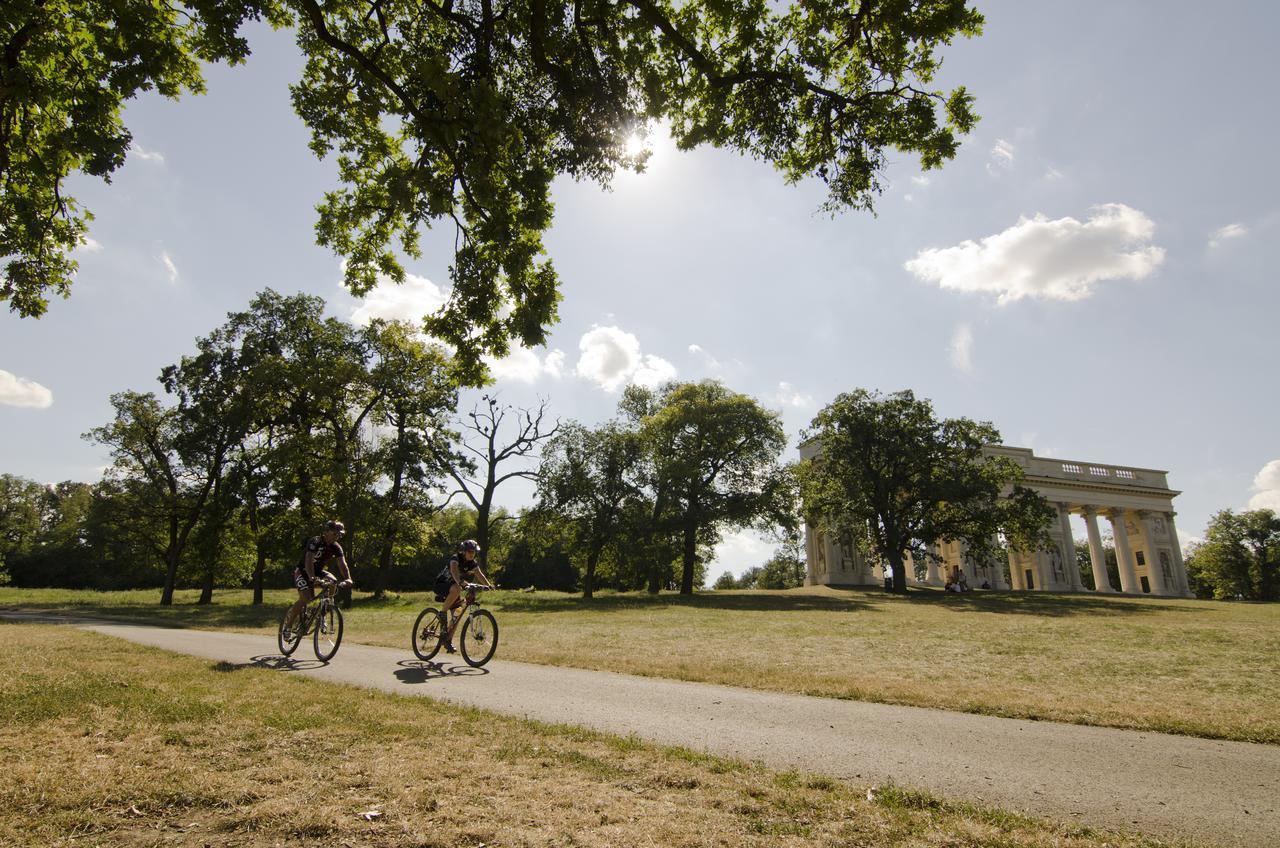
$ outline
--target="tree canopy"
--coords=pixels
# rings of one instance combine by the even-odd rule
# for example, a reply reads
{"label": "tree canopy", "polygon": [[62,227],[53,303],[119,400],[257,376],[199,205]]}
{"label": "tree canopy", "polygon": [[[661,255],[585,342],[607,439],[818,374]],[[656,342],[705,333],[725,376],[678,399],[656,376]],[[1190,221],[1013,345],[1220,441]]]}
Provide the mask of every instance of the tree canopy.
{"label": "tree canopy", "polygon": [[109,178],[124,162],[132,139],[120,116],[125,100],[150,89],[171,97],[203,89],[199,61],[241,62],[250,50],[240,28],[255,18],[294,29],[307,61],[302,77],[292,88],[294,106],[311,131],[311,150],[335,158],[340,184],[320,202],[316,238],[345,259],[346,284],[354,294],[367,293],[383,276],[402,282],[404,257],[418,257],[421,230],[442,223],[456,232],[449,301],[426,322],[430,333],[454,346],[461,361],[478,369],[481,353],[505,354],[511,341],[538,345],[556,316],[559,281],[542,239],[552,220],[551,183],[559,174],[606,184],[619,168],[643,169],[646,154],[629,154],[629,140],[663,121],[682,150],[712,143],[776,165],[787,181],[818,178],[828,187],[827,210],[872,209],[891,150],[913,153],[927,170],[951,158],[976,119],[967,90],[934,88],[942,46],[979,33],[984,18],[962,0],[804,0],[788,6],[751,0],[678,3],[667,0],[314,0],[116,0],[13,0],[0,7],[0,251],[4,267],[0,296],[23,317],[43,314],[49,293],[67,295],[76,266],[70,254],[86,237],[89,216],[64,189],[71,173]]}
{"label": "tree canopy", "polygon": [[1197,595],[1225,599],[1280,601],[1280,518],[1270,509],[1235,512],[1228,509],[1214,515],[1207,528],[1205,541],[1195,546],[1186,562],[1189,580]]}

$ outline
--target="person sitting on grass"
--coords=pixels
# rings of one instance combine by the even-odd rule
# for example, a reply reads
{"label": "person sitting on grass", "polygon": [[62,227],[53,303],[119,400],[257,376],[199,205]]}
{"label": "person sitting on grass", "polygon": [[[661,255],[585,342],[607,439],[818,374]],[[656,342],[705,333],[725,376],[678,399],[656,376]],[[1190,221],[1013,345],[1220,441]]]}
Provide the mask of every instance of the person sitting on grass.
{"label": "person sitting on grass", "polygon": [[457,622],[450,625],[448,611],[460,603],[463,582],[478,582],[492,589],[492,585],[484,574],[476,557],[481,549],[476,541],[468,539],[460,543],[457,551],[437,577],[435,585],[436,600],[444,603],[441,612],[441,628],[444,635],[443,648],[449,653],[454,653],[455,649],[452,643],[453,630]]}

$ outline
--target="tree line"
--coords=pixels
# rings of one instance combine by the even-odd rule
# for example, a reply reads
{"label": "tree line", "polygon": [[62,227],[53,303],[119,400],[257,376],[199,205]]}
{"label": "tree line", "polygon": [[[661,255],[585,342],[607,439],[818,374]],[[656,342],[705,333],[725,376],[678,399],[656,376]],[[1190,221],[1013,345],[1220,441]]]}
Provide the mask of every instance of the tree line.
{"label": "tree line", "polygon": [[[961,539],[981,555],[1004,540],[1042,545],[1052,510],[1023,486],[1017,465],[981,455],[1000,435],[991,424],[938,417],[929,402],[904,391],[886,396],[861,390],[841,395],[819,413],[802,437],[824,449],[798,464],[782,460],[788,442],[778,413],[714,380],[625,389],[613,417],[595,426],[550,420],[547,404],[517,409],[486,393],[471,410],[459,413],[459,391],[472,377],[445,349],[402,323],[375,321],[362,328],[325,316],[323,299],[307,295],[283,296],[268,289],[194,345],[195,351],[159,372],[162,393],[126,391],[111,396],[113,418],[84,437],[111,450],[113,463],[100,482],[43,486],[6,475],[0,493],[0,575],[19,585],[158,586],[165,605],[179,586],[198,587],[206,604],[218,586],[250,585],[259,603],[265,587],[284,585],[304,539],[332,516],[346,523],[348,556],[359,584],[379,596],[390,589],[423,588],[458,539],[479,540],[487,568],[505,585],[579,590],[588,598],[598,589],[692,592],[705,584],[707,566],[726,531],[750,528],[775,538],[779,546],[770,560],[738,579],[721,577],[716,586],[784,588],[803,582],[800,520],[859,546],[867,556],[892,564],[896,590],[905,591],[906,564],[928,555],[927,541]],[[495,506],[498,488],[517,477],[535,481],[534,503],[516,515]]]}
{"label": "tree line", "polygon": [[[348,555],[359,584],[375,592],[428,584],[443,556],[463,537],[477,538],[489,566],[505,584],[594,591],[595,587],[692,591],[703,584],[705,565],[724,531],[739,526],[796,528],[794,476],[780,459],[787,443],[778,414],[714,381],[627,389],[614,419],[597,427],[550,421],[546,403],[524,410],[485,394],[471,410],[459,413],[459,391],[468,379],[447,351],[402,323],[375,321],[362,328],[325,316],[322,298],[265,291],[196,344],[194,352],[160,371],[161,392],[124,391],[110,397],[114,418],[84,436],[110,450],[114,463],[99,482],[45,486],[10,476],[2,478],[0,573],[19,585],[161,586],[161,604],[170,604],[178,586],[198,587],[206,604],[218,586],[250,585],[258,603],[266,586],[283,585],[306,537],[333,516],[346,523]],[[537,481],[536,504],[516,516],[494,505],[499,487],[517,477]]]}

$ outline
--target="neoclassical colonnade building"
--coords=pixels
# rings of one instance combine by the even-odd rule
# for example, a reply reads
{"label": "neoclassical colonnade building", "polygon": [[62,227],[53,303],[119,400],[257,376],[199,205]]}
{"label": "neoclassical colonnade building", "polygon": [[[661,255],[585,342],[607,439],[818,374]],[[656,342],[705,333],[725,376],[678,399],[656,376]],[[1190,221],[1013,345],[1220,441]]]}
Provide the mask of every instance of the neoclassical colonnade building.
{"label": "neoclassical colonnade building", "polygon": [[[1074,592],[1090,591],[1081,583],[1070,516],[1077,513],[1084,519],[1096,592],[1115,592],[1107,574],[1099,519],[1109,521],[1119,568],[1121,593],[1192,598],[1174,521],[1173,498],[1181,493],[1168,488],[1166,471],[1039,457],[1028,449],[995,444],[983,449],[987,456],[1005,456],[1024,469],[1023,485],[1038,492],[1057,508],[1057,519],[1049,529],[1055,544],[1040,551],[1009,550],[1008,558],[1009,583],[998,564],[976,562],[958,541],[930,544],[933,557],[927,557],[924,577],[917,581],[912,573],[907,578],[921,585],[944,586],[944,577],[956,580],[962,572],[970,586],[1031,591]],[[805,526],[807,569],[805,585],[856,586],[883,585],[884,564],[867,562],[850,540],[833,539],[815,527]],[[801,458],[808,459],[818,452],[816,441],[800,445]]]}

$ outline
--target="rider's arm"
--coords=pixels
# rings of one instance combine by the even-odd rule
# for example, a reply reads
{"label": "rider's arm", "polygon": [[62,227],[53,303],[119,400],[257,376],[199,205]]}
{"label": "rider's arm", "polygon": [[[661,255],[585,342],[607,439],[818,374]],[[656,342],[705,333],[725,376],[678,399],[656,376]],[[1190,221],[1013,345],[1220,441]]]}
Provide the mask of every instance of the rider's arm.
{"label": "rider's arm", "polygon": [[464,581],[463,581],[460,573],[458,561],[455,559],[451,559],[449,563],[449,568],[451,576],[455,583],[460,587],[463,585]]}
{"label": "rider's arm", "polygon": [[344,553],[338,557],[338,560],[337,560],[340,572],[342,576],[342,581],[351,582],[350,572]]}
{"label": "rider's arm", "polygon": [[479,566],[476,567],[475,572],[484,586],[488,586],[490,588],[494,588],[492,584]]}
{"label": "rider's arm", "polygon": [[314,563],[316,556],[315,550],[307,550],[304,563],[304,570],[307,576],[310,580],[314,581],[316,577],[315,572]]}

